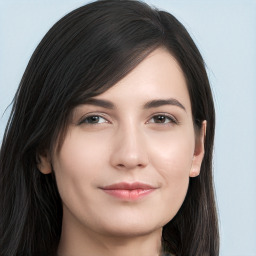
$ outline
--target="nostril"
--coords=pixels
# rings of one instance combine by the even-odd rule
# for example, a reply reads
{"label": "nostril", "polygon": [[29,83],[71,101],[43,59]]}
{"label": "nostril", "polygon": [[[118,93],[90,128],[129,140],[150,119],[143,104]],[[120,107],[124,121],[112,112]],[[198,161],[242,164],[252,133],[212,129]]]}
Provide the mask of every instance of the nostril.
{"label": "nostril", "polygon": [[132,169],[138,167],[140,168],[145,166],[145,165],[141,163],[142,164],[128,163],[126,164],[117,164],[116,166],[117,168],[126,169]]}

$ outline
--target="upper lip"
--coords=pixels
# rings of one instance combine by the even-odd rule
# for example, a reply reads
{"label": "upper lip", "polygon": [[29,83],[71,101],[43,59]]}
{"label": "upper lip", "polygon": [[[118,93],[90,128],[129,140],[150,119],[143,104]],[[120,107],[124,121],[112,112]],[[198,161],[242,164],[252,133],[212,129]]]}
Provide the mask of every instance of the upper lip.
{"label": "upper lip", "polygon": [[122,183],[117,183],[102,187],[102,189],[107,190],[127,190],[144,189],[155,189],[155,187],[151,185],[145,183],[137,182],[130,183],[124,182],[120,182]]}

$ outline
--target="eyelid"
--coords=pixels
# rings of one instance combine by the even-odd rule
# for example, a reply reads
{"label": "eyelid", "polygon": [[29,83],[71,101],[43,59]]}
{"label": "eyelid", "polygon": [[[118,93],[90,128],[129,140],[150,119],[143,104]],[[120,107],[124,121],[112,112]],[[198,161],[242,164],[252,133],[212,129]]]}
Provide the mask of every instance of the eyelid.
{"label": "eyelid", "polygon": [[94,123],[94,124],[83,122],[88,118],[94,116],[100,117],[106,120],[108,122],[103,122],[106,123],[112,123],[107,119],[109,119],[106,114],[101,112],[102,113],[96,112],[90,112],[84,115],[78,120],[77,125],[85,124],[89,125],[93,125],[102,124],[100,123]]}
{"label": "eyelid", "polygon": [[152,114],[146,123],[150,123],[149,121],[156,116],[163,116],[170,119],[170,122],[168,123],[156,123],[154,124],[159,124],[164,125],[172,123],[173,124],[179,124],[179,121],[172,115],[168,113],[167,113],[159,112],[161,113],[156,113]]}
{"label": "eyelid", "polygon": [[[109,119],[109,115],[103,112],[89,112],[84,115],[78,120],[77,125],[85,124],[90,125],[98,125],[103,124],[101,123],[86,123],[85,120],[86,119],[93,116],[97,116],[102,118],[106,120],[107,121],[103,123],[105,123],[112,123]],[[156,123],[155,121],[154,124],[168,125],[169,124],[179,124],[179,122],[176,117],[175,117],[171,114],[164,112],[159,112],[152,114],[148,119],[147,123],[145,124],[154,123],[149,121],[156,116],[163,116],[171,120],[167,123]]]}

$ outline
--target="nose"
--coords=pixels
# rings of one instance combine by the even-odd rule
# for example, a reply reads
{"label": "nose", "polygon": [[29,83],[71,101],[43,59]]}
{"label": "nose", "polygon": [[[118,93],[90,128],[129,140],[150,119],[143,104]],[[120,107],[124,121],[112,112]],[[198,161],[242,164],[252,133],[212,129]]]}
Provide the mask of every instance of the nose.
{"label": "nose", "polygon": [[138,168],[145,168],[148,164],[148,159],[146,143],[144,136],[142,131],[135,127],[120,127],[115,136],[112,150],[110,159],[111,165],[120,170],[130,170]]}

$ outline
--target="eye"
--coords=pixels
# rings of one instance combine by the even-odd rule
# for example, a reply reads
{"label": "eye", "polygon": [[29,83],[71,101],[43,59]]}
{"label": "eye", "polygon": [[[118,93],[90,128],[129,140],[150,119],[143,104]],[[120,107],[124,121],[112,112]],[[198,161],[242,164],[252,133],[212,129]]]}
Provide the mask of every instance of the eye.
{"label": "eye", "polygon": [[95,124],[108,123],[108,121],[104,118],[102,116],[96,115],[89,115],[91,116],[87,116],[82,119],[79,123],[80,124]]}
{"label": "eye", "polygon": [[177,124],[177,120],[173,117],[165,114],[156,114],[158,115],[155,115],[152,117],[151,118],[148,122],[149,123],[166,124],[173,123],[173,124]]}

